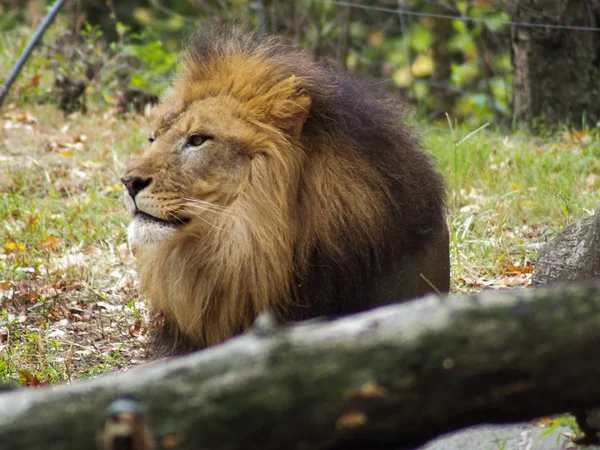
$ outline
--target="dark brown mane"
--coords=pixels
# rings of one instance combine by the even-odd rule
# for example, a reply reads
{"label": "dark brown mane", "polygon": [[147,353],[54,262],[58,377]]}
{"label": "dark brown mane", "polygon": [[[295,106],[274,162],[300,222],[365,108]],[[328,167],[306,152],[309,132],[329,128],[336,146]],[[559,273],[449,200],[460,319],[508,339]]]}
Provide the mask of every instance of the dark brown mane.
{"label": "dark brown mane", "polygon": [[[404,104],[397,96],[386,91],[373,80],[357,77],[334,66],[313,60],[309,54],[297,50],[280,37],[267,37],[249,33],[241,33],[238,29],[221,26],[206,26],[191,39],[186,48],[189,62],[210,66],[210,61],[236,49],[246,54],[263,53],[267,61],[281,70],[277,72],[281,79],[295,75],[312,100],[311,110],[303,130],[302,140],[306,150],[320,151],[327,141],[339,142],[340,139],[353,141],[360,152],[353,152],[351,158],[363,158],[365,164],[376,167],[378,172],[392,183],[401,179],[402,192],[396,192],[396,197],[412,199],[391,208],[405,224],[404,228],[420,235],[437,226],[440,219],[444,214],[445,185],[441,176],[431,170],[434,162],[431,156],[421,150],[419,142],[414,132],[405,122]],[[337,151],[346,151],[350,146],[340,146]],[[418,246],[418,239],[414,243]]]}

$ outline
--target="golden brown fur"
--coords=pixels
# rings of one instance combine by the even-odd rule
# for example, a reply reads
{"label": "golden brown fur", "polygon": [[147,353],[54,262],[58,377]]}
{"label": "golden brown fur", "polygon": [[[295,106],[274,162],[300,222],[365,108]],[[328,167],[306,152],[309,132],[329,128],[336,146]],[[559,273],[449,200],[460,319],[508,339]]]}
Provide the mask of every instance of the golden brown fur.
{"label": "golden brown fur", "polygon": [[141,288],[149,300],[151,312],[161,315],[157,332],[158,353],[174,353],[216,344],[248,329],[260,312],[271,309],[285,321],[360,311],[384,303],[413,297],[431,290],[430,283],[443,292],[449,288],[448,237],[443,211],[443,184],[429,157],[419,150],[417,141],[403,124],[395,101],[374,94],[367,84],[319,64],[272,38],[264,40],[225,30],[211,30],[190,42],[181,72],[154,115],[153,143],[144,155],[129,166],[122,179],[136,200],[128,206],[168,222],[159,222],[139,212],[130,229],[130,242],[138,258]]}

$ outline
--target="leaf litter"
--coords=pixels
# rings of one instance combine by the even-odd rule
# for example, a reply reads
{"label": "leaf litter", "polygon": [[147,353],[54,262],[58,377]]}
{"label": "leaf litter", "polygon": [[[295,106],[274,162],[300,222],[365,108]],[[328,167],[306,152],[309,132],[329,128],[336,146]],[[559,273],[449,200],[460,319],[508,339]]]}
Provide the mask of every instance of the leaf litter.
{"label": "leaf litter", "polygon": [[[19,107],[10,104],[0,118],[0,218],[3,225],[0,229],[0,380],[34,387],[52,383],[66,383],[108,372],[126,370],[145,361],[148,331],[145,305],[138,292],[134,260],[126,243],[127,218],[122,203],[122,189],[117,178],[127,160],[143,146],[148,129],[144,118],[118,120],[112,110],[93,112],[86,116],[75,113],[67,121],[51,106]],[[462,147],[479,138],[492,147],[474,179],[466,171],[453,180],[452,173],[459,168],[451,161],[441,168],[448,173],[454,293],[468,293],[488,289],[510,289],[530,286],[537,246],[548,237],[547,230],[557,225],[533,214],[538,196],[550,198],[568,213],[573,205],[564,201],[559,190],[553,199],[542,192],[548,187],[517,175],[525,163],[515,164],[517,158],[545,158],[550,166],[559,160],[553,155],[560,151],[577,161],[584,150],[597,144],[597,136],[588,131],[568,130],[559,142],[545,144],[527,143],[516,137],[487,137],[481,132]],[[596,202],[600,170],[595,166],[578,176],[583,179],[577,200],[584,198],[591,204]],[[359,426],[363,421],[361,414],[347,413],[339,426]],[[447,138],[437,154],[442,159],[451,143]],[[556,182],[561,180],[555,167],[549,177]],[[490,179],[497,183],[494,187],[486,185]],[[506,185],[501,193],[498,188],[504,180]]]}

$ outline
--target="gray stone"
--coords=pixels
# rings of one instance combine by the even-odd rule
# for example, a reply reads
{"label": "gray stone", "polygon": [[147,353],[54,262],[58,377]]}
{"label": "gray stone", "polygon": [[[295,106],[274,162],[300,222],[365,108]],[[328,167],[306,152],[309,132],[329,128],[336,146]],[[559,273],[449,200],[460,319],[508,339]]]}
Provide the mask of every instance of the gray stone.
{"label": "gray stone", "polygon": [[600,279],[600,206],[598,206],[594,215],[578,220],[559,232],[555,237],[540,249],[539,256],[533,276],[532,284],[536,286],[561,281],[576,281],[588,279]]}
{"label": "gray stone", "polygon": [[[448,434],[430,442],[417,450],[571,450],[578,447],[567,437],[573,431],[564,425],[552,430],[528,423],[507,425],[485,426],[474,427]],[[580,446],[579,450],[584,450]]]}
{"label": "gray stone", "polygon": [[[532,285],[537,286],[563,281],[576,281],[588,279],[600,279],[600,205],[598,205],[594,215],[578,220],[561,231],[549,242],[541,248],[533,276]],[[585,420],[590,428],[589,433],[593,430],[600,430],[600,410],[587,410],[587,416]]]}

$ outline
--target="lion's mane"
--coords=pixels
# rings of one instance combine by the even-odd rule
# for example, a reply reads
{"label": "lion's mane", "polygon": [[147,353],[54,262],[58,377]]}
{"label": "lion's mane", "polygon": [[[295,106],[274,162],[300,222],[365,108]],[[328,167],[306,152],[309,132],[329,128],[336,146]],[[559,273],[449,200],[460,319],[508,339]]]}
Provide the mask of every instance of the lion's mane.
{"label": "lion's mane", "polygon": [[384,303],[413,297],[435,289],[448,290],[448,245],[444,211],[444,184],[430,156],[421,150],[415,134],[403,123],[403,112],[397,100],[374,89],[372,85],[297,51],[276,38],[263,38],[212,28],[189,41],[183,67],[171,91],[166,94],[159,109],[158,127],[167,127],[176,122],[180,112],[202,97],[234,98],[242,104],[237,114],[257,127],[256,136],[243,136],[244,150],[253,155],[251,176],[225,214],[215,215],[210,226],[201,221],[185,227],[156,250],[139,257],[140,285],[149,299],[152,312],[160,315],[156,341],[159,354],[182,352],[216,344],[246,330],[261,311],[272,310],[285,322],[325,315],[332,316],[363,310]]}

